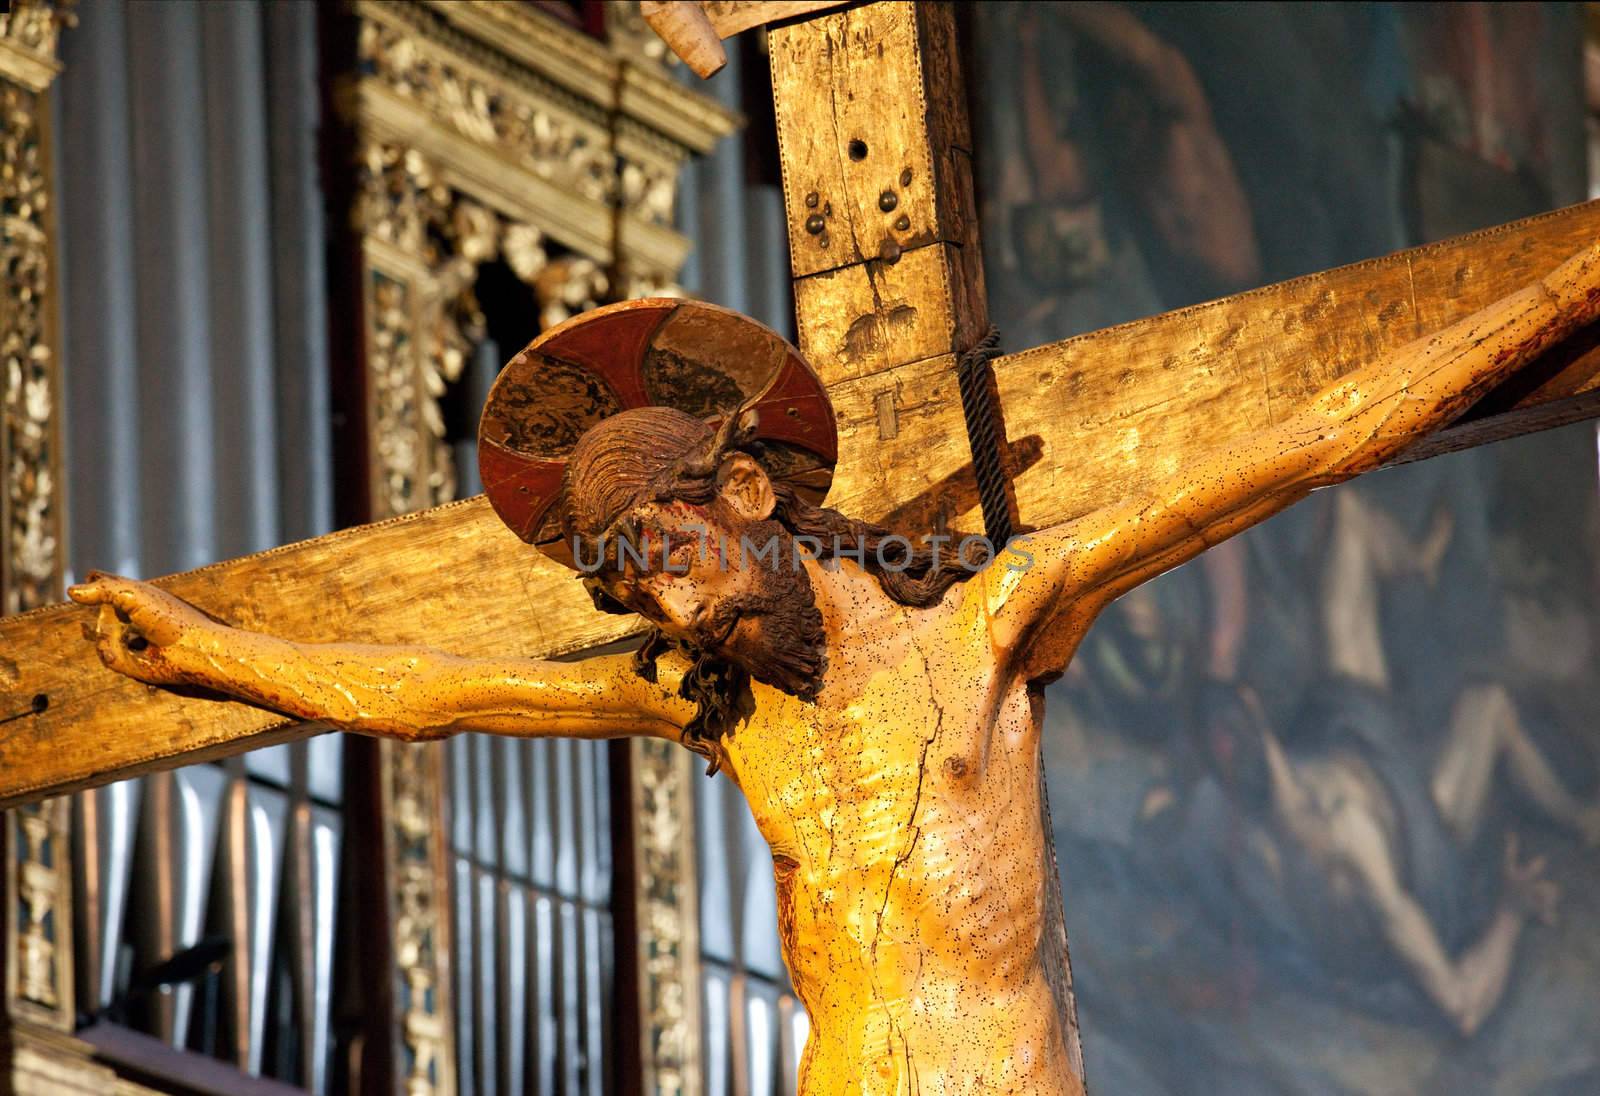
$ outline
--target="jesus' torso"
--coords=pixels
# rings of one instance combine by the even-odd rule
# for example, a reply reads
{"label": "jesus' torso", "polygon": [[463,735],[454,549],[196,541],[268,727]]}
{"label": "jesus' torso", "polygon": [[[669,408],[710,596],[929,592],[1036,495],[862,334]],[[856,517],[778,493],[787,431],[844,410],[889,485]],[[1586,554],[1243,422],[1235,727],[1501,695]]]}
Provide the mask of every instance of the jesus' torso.
{"label": "jesus' torso", "polygon": [[849,652],[830,648],[830,671],[855,677],[852,687],[812,705],[756,684],[756,712],[722,741],[729,772],[742,788],[775,858],[782,945],[798,993],[813,1027],[800,1074],[803,1096],[921,1093],[1075,1093],[1080,1087],[1067,1065],[1064,1034],[1039,956],[1049,858],[1040,812],[1036,711],[1022,682],[1004,680],[977,612],[955,607],[903,611],[868,645],[848,637]]}

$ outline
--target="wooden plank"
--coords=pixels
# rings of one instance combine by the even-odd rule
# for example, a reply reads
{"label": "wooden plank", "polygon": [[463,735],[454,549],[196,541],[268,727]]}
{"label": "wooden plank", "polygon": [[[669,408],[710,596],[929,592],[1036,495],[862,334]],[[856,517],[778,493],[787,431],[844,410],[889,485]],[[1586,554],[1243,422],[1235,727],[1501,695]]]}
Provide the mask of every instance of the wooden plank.
{"label": "wooden plank", "polygon": [[794,289],[800,322],[800,348],[830,384],[914,361],[946,355],[955,347],[971,346],[984,332],[976,322],[988,312],[970,299],[969,249],[941,242],[904,253],[893,261],[871,260],[795,279]]}
{"label": "wooden plank", "polygon": [[972,194],[970,136],[955,46],[954,20],[947,6],[882,3],[831,14],[772,31],[769,41],[800,347],[830,387],[839,421],[841,450],[831,503],[868,518],[890,517],[911,531],[922,518],[941,515],[955,527],[977,528],[975,493],[955,486],[971,479],[971,459],[954,374],[957,353],[980,339],[988,324]]}
{"label": "wooden plank", "polygon": [[865,377],[843,381],[830,388],[839,432],[839,464],[827,504],[845,513],[867,517],[914,535],[940,527],[981,532],[982,524],[969,445],[956,377],[954,356],[948,354],[888,368]]}
{"label": "wooden plank", "polygon": [[[1527,285],[1600,236],[1600,200],[1511,224],[1313,275],[1006,356],[994,364],[1010,439],[1037,438],[1043,443],[1043,458],[1015,481],[1021,521],[1036,528],[1068,520],[1171,474],[1193,454],[1280,421],[1332,380]],[[1407,456],[1423,456],[1595,415],[1600,358],[1590,339],[1540,362],[1479,403],[1476,421],[1434,437]]]}
{"label": "wooden plank", "polygon": [[[505,529],[482,496],[157,580],[158,584],[233,625],[306,640],[425,644],[471,655],[550,657],[625,637],[633,625],[625,618],[598,613],[572,574],[538,554]],[[67,603],[0,620],[0,720],[0,782],[0,804],[6,805],[103,781],[257,747],[310,731],[260,709],[156,689],[110,673],[102,668],[82,632],[93,625],[94,611]]]}
{"label": "wooden plank", "polygon": [[960,80],[956,73],[953,20],[939,8],[937,18],[926,18],[911,4],[881,3],[815,18],[801,25],[773,30],[769,39],[792,269],[796,278],[906,252],[938,242],[964,243],[971,227],[971,186],[969,165],[970,139],[964,107],[944,91]]}

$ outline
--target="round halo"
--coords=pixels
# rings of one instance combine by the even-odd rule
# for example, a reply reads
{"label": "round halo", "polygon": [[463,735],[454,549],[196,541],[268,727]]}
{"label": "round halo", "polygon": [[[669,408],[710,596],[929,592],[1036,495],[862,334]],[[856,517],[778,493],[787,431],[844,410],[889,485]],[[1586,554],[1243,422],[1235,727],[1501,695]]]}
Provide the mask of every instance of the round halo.
{"label": "round halo", "polygon": [[759,413],[754,439],[762,442],[762,460],[769,473],[817,505],[827,493],[837,456],[837,429],[831,405],[822,382],[795,348],[770,328],[736,312],[703,302],[666,298],[625,301],[581,314],[538,336],[505,366],[491,389],[480,423],[478,444],[480,476],[494,511],[518,537],[569,567],[574,565],[561,533],[557,505],[566,464],[579,438],[593,425],[621,411],[648,406],[672,406],[715,425],[747,403]]}

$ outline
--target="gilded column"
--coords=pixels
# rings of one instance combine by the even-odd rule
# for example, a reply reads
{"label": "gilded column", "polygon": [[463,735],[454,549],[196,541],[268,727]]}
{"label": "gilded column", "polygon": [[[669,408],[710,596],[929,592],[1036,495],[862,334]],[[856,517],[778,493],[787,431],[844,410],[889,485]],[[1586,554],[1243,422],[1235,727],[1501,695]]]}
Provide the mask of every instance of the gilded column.
{"label": "gilded column", "polygon": [[[356,1],[358,72],[346,97],[358,146],[360,184],[356,213],[365,314],[365,409],[371,518],[384,517],[454,499],[458,481],[438,402],[484,334],[484,318],[472,291],[480,265],[499,259],[532,288],[541,329],[609,300],[679,292],[674,280],[691,244],[673,226],[676,182],[682,163],[736,128],[740,119],[673,80],[645,50],[660,42],[647,33],[602,44],[526,6],[480,0]],[[633,889],[641,1015],[638,1022],[645,1092],[699,1092],[699,958],[691,756],[666,744],[630,743],[632,826],[637,878],[617,882]],[[435,748],[384,745],[381,775],[398,978],[403,1087],[417,1095],[452,1092],[457,1064],[449,997],[449,903],[441,754]]]}
{"label": "gilded column", "polygon": [[[453,496],[454,476],[440,421],[437,400],[464,362],[457,336],[441,329],[442,295],[429,259],[430,229],[445,212],[425,158],[400,146],[364,141],[358,170],[363,185],[355,219],[361,243],[370,518],[379,519],[423,508]],[[442,754],[438,744],[385,743],[379,746],[383,846],[394,971],[396,1089],[410,1096],[448,1096],[455,1091],[455,1050],[450,1008],[448,861],[444,850]]]}
{"label": "gilded column", "polygon": [[[5,490],[0,495],[0,613],[11,614],[63,599],[63,510],[59,408],[59,326],[48,88],[60,69],[56,54],[59,30],[70,18],[61,5],[40,0],[18,0],[0,19],[0,252],[5,280],[0,290],[0,350],[4,371],[4,411],[0,426],[0,462]],[[103,1092],[109,1074],[88,1064],[86,1048],[70,1037],[75,1019],[73,986],[70,804],[59,798],[4,814],[4,962],[3,1081],[6,1091],[53,1093]],[[38,696],[24,712],[0,712],[0,720],[21,723],[49,702]],[[0,656],[0,675],[16,674],[15,668]]]}

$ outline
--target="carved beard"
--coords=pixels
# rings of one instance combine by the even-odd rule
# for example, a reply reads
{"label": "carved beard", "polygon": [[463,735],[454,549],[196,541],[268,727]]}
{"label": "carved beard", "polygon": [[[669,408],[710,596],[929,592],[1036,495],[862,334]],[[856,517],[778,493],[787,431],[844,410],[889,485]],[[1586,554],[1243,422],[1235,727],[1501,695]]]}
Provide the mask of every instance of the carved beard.
{"label": "carved beard", "polygon": [[719,602],[697,634],[694,645],[717,657],[725,658],[746,670],[756,680],[809,702],[819,693],[826,668],[826,636],[808,573],[795,559],[793,543],[779,524],[771,521],[754,523],[745,531],[752,543],[763,544],[768,537],[779,539],[779,557],[772,565],[761,564],[762,589],[729,597]]}

